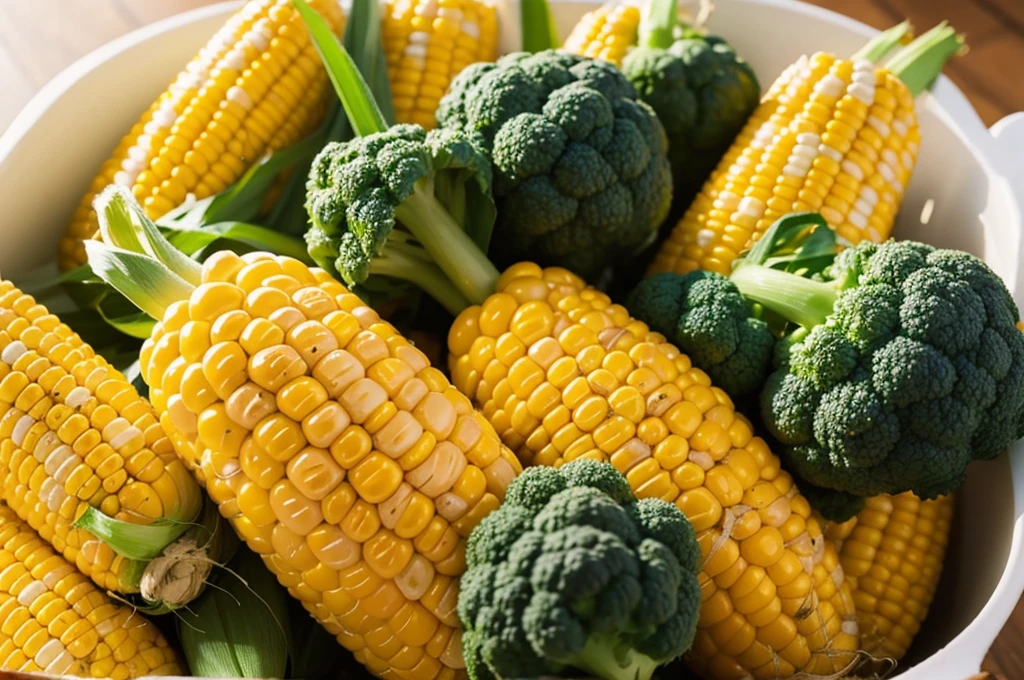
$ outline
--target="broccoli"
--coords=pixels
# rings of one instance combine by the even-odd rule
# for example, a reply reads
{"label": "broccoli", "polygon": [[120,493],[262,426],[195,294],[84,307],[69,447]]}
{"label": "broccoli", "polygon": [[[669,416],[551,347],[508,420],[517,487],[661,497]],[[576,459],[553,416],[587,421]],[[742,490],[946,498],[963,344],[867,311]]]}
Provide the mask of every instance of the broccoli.
{"label": "broccoli", "polygon": [[560,265],[588,278],[602,271],[615,258],[640,251],[653,241],[670,208],[672,184],[665,131],[651,107],[636,99],[636,92],[619,70],[609,63],[549,49],[536,54],[512,53],[493,62],[473,64],[456,76],[438,108],[437,119],[442,128],[481,135],[485,150],[493,160],[494,194],[498,209],[495,253],[505,265],[527,256],[543,265]]}
{"label": "broccoli", "polygon": [[707,373],[714,383],[735,398],[759,392],[772,366],[772,355],[775,339],[765,322],[755,316],[751,305],[728,278],[712,272],[697,270],[684,275],[666,272],[642,281],[634,288],[626,303],[632,314],[688,354],[694,365]]}
{"label": "broccoli", "polygon": [[788,468],[813,485],[861,497],[910,491],[927,500],[952,491],[962,483],[970,460],[991,458],[1024,433],[1024,334],[1018,330],[1019,312],[1003,282],[981,260],[964,252],[941,249],[912,241],[877,243],[864,242],[835,255],[818,280],[750,262],[739,264],[730,277],[743,294],[802,327],[779,343],[778,366],[760,395],[766,429],[783,445],[782,455]]}
{"label": "broccoli", "polygon": [[[313,161],[307,184],[307,209],[311,225],[305,236],[310,256],[324,269],[350,285],[372,287],[377,277],[388,277],[413,282],[456,314],[467,302],[432,260],[429,250],[455,252],[475,244],[485,250],[495,213],[490,197],[490,163],[480,149],[480,141],[472,135],[448,130],[425,131],[417,125],[396,125],[343,143],[333,142],[325,146]],[[447,237],[457,234],[471,239],[470,244]],[[487,267],[483,267],[483,285],[487,285]],[[411,231],[396,229],[397,221]]]}
{"label": "broccoli", "polygon": [[630,51],[623,61],[622,71],[636,89],[639,97],[653,108],[665,129],[669,144],[669,156],[674,184],[673,214],[679,215],[690,203],[759,104],[760,87],[753,69],[722,39],[677,26],[676,0],[651,0],[647,5],[641,22],[638,47]]}
{"label": "broccoli", "polygon": [[480,522],[469,537],[466,550],[467,569],[461,581],[457,612],[464,627],[463,650],[469,675],[473,680],[538,677],[577,670],[608,680],[649,680],[657,667],[683,655],[695,637],[701,594],[696,575],[701,565],[701,550],[689,521],[675,505],[658,499],[636,500],[623,476],[611,465],[582,458],[559,468],[531,467],[509,485],[503,505]]}

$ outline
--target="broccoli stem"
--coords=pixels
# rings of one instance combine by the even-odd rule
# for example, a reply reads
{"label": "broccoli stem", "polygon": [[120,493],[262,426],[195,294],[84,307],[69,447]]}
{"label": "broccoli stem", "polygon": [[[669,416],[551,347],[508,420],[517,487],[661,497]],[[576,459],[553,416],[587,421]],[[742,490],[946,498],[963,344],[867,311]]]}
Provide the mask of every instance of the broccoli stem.
{"label": "broccoli stem", "polygon": [[742,294],[749,299],[806,328],[811,328],[824,322],[832,312],[837,296],[837,291],[833,285],[807,279],[802,276],[773,269],[759,265],[747,264],[736,268],[730,277]]}
{"label": "broccoli stem", "polygon": [[659,664],[649,657],[624,644],[622,640],[614,635],[592,634],[588,639],[584,649],[571,660],[570,665],[605,680],[649,680]]}
{"label": "broccoli stem", "polygon": [[480,304],[493,293],[500,274],[487,257],[435,197],[432,180],[424,178],[418,181],[412,194],[395,209],[395,217],[408,228],[441,270],[468,301],[469,304]]}
{"label": "broccoli stem", "polygon": [[674,34],[678,15],[677,0],[650,0],[647,4],[641,20],[638,45],[656,49],[666,49],[671,46],[674,41]]}
{"label": "broccoli stem", "polygon": [[964,40],[952,27],[943,22],[919,37],[892,59],[887,66],[890,72],[897,76],[907,87],[914,98],[928,88],[940,74],[946,62],[964,47]]}
{"label": "broccoli stem", "polygon": [[397,244],[390,244],[386,250],[386,256],[375,258],[370,262],[369,275],[379,275],[404,280],[416,285],[443,306],[455,317],[470,304],[465,297],[451,282],[437,265],[408,253]]}

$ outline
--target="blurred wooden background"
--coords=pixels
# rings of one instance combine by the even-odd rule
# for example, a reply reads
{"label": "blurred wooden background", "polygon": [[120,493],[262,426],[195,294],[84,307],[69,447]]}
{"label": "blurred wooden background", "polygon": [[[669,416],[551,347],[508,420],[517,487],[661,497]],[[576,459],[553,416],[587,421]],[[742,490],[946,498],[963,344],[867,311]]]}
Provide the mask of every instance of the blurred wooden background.
{"label": "blurred wooden background", "polygon": [[[0,125],[1,133],[35,92],[69,63],[104,43],[124,33],[170,15],[212,3],[217,0],[0,0]],[[971,49],[966,56],[952,61],[946,72],[970,99],[988,126],[1007,114],[1024,109],[1024,85],[1019,72],[1024,61],[1024,0],[809,0],[814,4],[840,12],[881,29],[908,17],[920,31],[946,19],[966,36]],[[1022,602],[990,652],[984,668],[1011,679],[1024,678],[1024,606]]]}

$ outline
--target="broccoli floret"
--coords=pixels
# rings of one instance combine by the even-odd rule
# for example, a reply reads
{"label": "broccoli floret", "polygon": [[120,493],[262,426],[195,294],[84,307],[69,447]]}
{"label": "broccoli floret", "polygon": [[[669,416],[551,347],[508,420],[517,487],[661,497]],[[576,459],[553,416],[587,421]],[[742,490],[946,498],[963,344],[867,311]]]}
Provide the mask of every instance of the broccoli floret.
{"label": "broccoli floret", "polygon": [[775,339],[764,321],[754,317],[751,305],[728,278],[712,272],[697,270],[684,275],[665,272],[640,282],[628,297],[627,305],[635,317],[647,323],[651,329],[664,335],[689,356],[694,365],[706,372],[714,383],[734,398],[752,394],[760,390],[771,368],[772,353]]}
{"label": "broccoli floret", "polygon": [[624,477],[609,464],[582,459],[556,468],[530,468],[510,484],[503,505],[482,520],[470,535],[467,550],[467,570],[462,579],[457,611],[465,629],[463,640],[467,671],[473,680],[533,677],[571,673],[573,669],[607,680],[649,680],[656,668],[684,654],[695,634],[701,596],[697,576],[702,554],[691,525],[676,505],[655,499],[637,502]]}
{"label": "broccoli floret", "polygon": [[440,103],[437,116],[440,127],[479,135],[493,162],[494,196],[499,210],[494,254],[504,265],[526,256],[544,265],[564,266],[585,277],[594,275],[616,258],[639,251],[653,240],[668,211],[673,193],[665,132],[651,107],[637,100],[634,88],[612,64],[548,49],[537,54],[517,53],[505,55],[492,64],[476,65],[458,74]]}
{"label": "broccoli floret", "polygon": [[622,63],[622,71],[636,89],[640,99],[652,107],[665,128],[669,143],[669,155],[674,183],[673,215],[678,215],[688,206],[759,104],[761,92],[755,73],[727,42],[718,37],[702,35],[692,30],[679,30],[675,0],[652,0],[647,3],[638,38],[638,47],[627,54]]}
{"label": "broccoli floret", "polygon": [[991,458],[1024,433],[1024,335],[1016,326],[1020,315],[1005,284],[982,261],[964,252],[939,249],[920,243],[891,240],[880,244],[866,243],[848,249],[836,257],[819,281],[755,264],[742,264],[730,277],[743,294],[802,326],[778,346],[778,367],[767,382],[760,399],[766,428],[783,444],[782,454],[786,467],[812,485],[844,494],[817,503],[834,520],[850,513],[853,498],[912,491],[925,500],[951,492],[962,483],[969,461]]}
{"label": "broccoli floret", "polygon": [[[466,305],[466,300],[431,260],[430,245],[459,252],[462,242],[445,237],[458,233],[485,250],[494,212],[490,197],[490,165],[475,136],[447,130],[427,132],[417,125],[399,125],[343,143],[328,143],[313,161],[307,184],[307,208],[311,225],[305,236],[310,255],[321,267],[355,287],[372,286],[372,279],[388,277],[416,284],[456,314]],[[481,276],[481,288],[491,283]],[[397,228],[399,223],[410,231]]]}

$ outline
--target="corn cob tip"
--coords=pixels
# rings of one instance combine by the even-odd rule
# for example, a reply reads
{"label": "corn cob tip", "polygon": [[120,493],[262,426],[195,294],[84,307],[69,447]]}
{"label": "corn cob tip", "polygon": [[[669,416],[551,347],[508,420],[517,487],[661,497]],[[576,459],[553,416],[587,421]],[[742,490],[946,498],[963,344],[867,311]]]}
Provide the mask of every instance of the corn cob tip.
{"label": "corn cob tip", "polygon": [[139,582],[140,595],[148,602],[159,603],[170,610],[182,607],[196,599],[200,595],[211,572],[214,562],[208,554],[207,550],[190,538],[185,538],[169,546],[161,556],[149,562]]}

